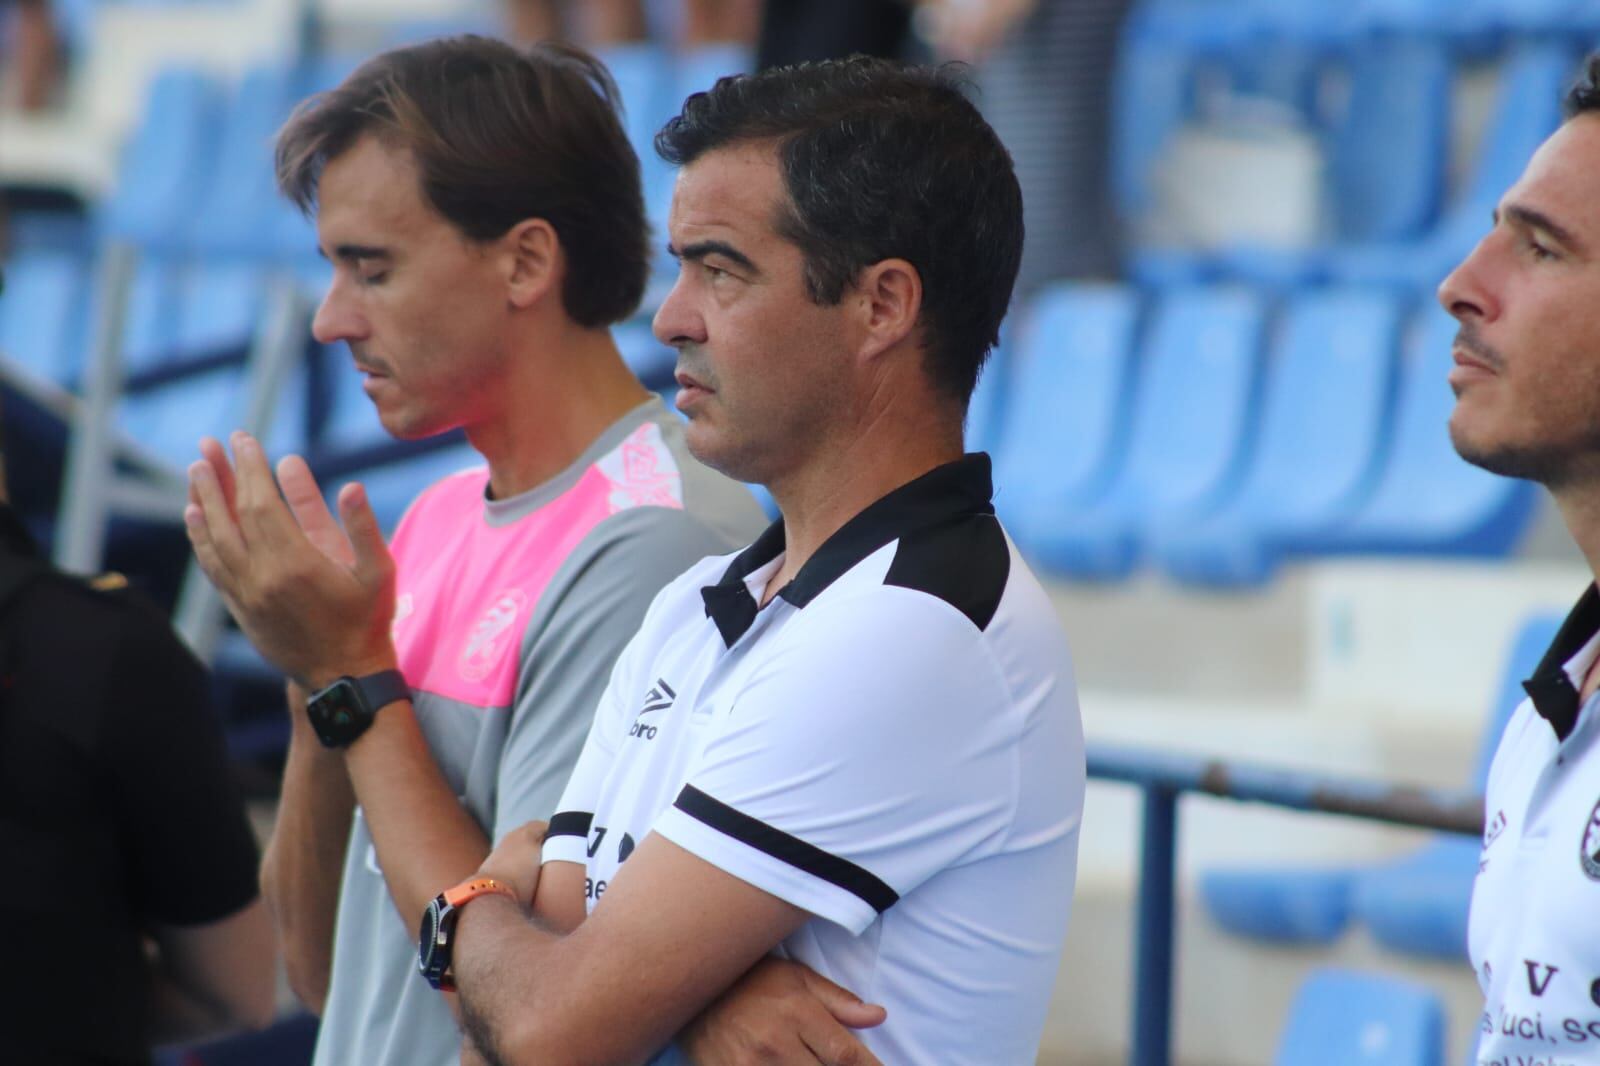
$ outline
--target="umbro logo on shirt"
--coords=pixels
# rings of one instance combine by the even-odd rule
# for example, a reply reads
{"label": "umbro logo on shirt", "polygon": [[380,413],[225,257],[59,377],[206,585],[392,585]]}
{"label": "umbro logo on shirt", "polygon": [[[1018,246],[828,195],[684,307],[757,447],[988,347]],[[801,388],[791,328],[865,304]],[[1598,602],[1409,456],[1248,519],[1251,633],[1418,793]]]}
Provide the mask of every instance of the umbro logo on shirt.
{"label": "umbro logo on shirt", "polygon": [[655,684],[647,693],[640,713],[644,714],[667,709],[671,707],[675,699],[676,693],[668,683],[663,679],[658,678]]}
{"label": "umbro logo on shirt", "polygon": [[[646,694],[644,704],[639,713],[641,720],[643,715],[668,709],[672,706],[676,696],[675,692],[665,680],[658,678],[655,684]],[[654,739],[658,731],[656,726],[646,724],[637,719],[629,732],[629,736],[650,740]]]}

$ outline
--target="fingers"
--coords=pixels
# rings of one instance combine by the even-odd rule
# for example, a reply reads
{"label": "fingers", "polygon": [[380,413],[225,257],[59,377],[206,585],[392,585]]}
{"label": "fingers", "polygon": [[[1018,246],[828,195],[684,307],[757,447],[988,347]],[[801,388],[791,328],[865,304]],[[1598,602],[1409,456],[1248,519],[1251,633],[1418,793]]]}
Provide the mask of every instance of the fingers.
{"label": "fingers", "polygon": [[800,1040],[812,1057],[825,1066],[883,1066],[882,1062],[848,1031],[840,1029],[821,1035],[810,1033],[800,1033]]}
{"label": "fingers", "polygon": [[887,1016],[886,1010],[880,1005],[866,1003],[852,992],[806,967],[802,967],[801,976],[808,989],[840,1024],[855,1029],[874,1027],[883,1023]]}
{"label": "fingers", "polygon": [[243,568],[248,558],[244,538],[234,519],[212,463],[198,460],[189,467],[189,486],[192,502],[185,507],[185,526],[196,549],[197,558],[213,582],[226,591],[231,590],[233,574]]}
{"label": "fingers", "polygon": [[288,455],[277,464],[277,479],[288,507],[305,535],[327,556],[347,566],[353,563],[353,553],[348,539],[331,512],[311,470],[303,458],[297,455]]}
{"label": "fingers", "polygon": [[[199,445],[203,461],[210,464],[215,473],[224,498],[229,508],[230,514],[234,514],[236,490],[233,467],[221,442],[214,438],[208,436],[201,438]],[[191,491],[191,500],[195,499]]]}
{"label": "fingers", "polygon": [[234,454],[235,504],[241,530],[246,540],[267,550],[274,550],[299,537],[298,527],[279,493],[278,486],[261,444],[247,433],[240,431],[231,436]]}
{"label": "fingers", "polygon": [[342,487],[338,499],[340,513],[354,556],[353,568],[358,580],[370,587],[377,587],[389,581],[393,575],[394,565],[377,518],[360,483],[352,482]]}

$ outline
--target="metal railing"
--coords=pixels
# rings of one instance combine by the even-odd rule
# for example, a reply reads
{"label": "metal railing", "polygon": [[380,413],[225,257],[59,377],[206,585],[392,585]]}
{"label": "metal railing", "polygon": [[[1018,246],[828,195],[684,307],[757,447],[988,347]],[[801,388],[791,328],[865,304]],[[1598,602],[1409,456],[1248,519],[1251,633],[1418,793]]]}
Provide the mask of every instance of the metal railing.
{"label": "metal railing", "polygon": [[1089,778],[1130,784],[1143,792],[1140,881],[1135,949],[1134,1004],[1131,1021],[1129,1062],[1134,1066],[1168,1066],[1171,1058],[1176,852],[1180,796],[1193,793],[1296,810],[1343,815],[1391,824],[1482,836],[1482,796],[1467,791],[1423,789],[1350,778],[1313,774],[1112,745],[1089,744],[1087,757]]}

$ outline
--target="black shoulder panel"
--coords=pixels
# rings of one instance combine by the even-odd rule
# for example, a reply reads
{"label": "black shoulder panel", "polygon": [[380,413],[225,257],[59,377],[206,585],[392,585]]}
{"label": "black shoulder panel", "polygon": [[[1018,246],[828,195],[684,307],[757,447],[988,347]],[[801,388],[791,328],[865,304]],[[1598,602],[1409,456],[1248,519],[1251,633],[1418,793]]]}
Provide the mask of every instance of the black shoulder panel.
{"label": "black shoulder panel", "polygon": [[903,535],[884,582],[890,585],[917,590],[939,598],[957,609],[981,630],[986,630],[997,610],[1009,577],[1010,553],[1002,528],[994,514],[968,513],[955,521]]}

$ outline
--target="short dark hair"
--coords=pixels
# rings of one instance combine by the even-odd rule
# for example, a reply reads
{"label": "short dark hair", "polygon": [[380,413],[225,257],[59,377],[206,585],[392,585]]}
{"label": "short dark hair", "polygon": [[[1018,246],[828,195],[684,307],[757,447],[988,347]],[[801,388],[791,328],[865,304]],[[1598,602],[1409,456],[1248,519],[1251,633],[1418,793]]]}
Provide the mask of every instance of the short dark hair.
{"label": "short dark hair", "polygon": [[1574,84],[1570,88],[1563,102],[1564,117],[1569,119],[1577,115],[1600,110],[1600,51],[1589,55],[1584,62],[1583,68]]}
{"label": "short dark hair", "polygon": [[750,141],[775,141],[788,199],[776,223],[779,233],[802,250],[808,295],[818,304],[836,304],[864,268],[888,258],[905,258],[920,272],[924,295],[921,320],[931,380],[965,406],[1005,314],[1019,266],[1023,240],[1022,197],[1009,154],[965,94],[966,82],[959,66],[922,67],[857,56],[720,79],[710,91],[692,95],[655,138],[658,154],[680,167],[715,149]]}
{"label": "short dark hair", "polygon": [[522,220],[542,217],[559,235],[568,266],[561,299],[569,317],[590,329],[626,319],[639,306],[651,258],[638,161],[622,130],[616,86],[599,60],[573,47],[545,42],[522,52],[500,41],[465,34],[386,52],[364,63],[340,85],[301,104],[278,136],[275,169],[280,189],[309,215],[314,209],[322,169],[368,132],[411,152],[418,166],[423,198],[466,237],[479,242],[497,239]]}

